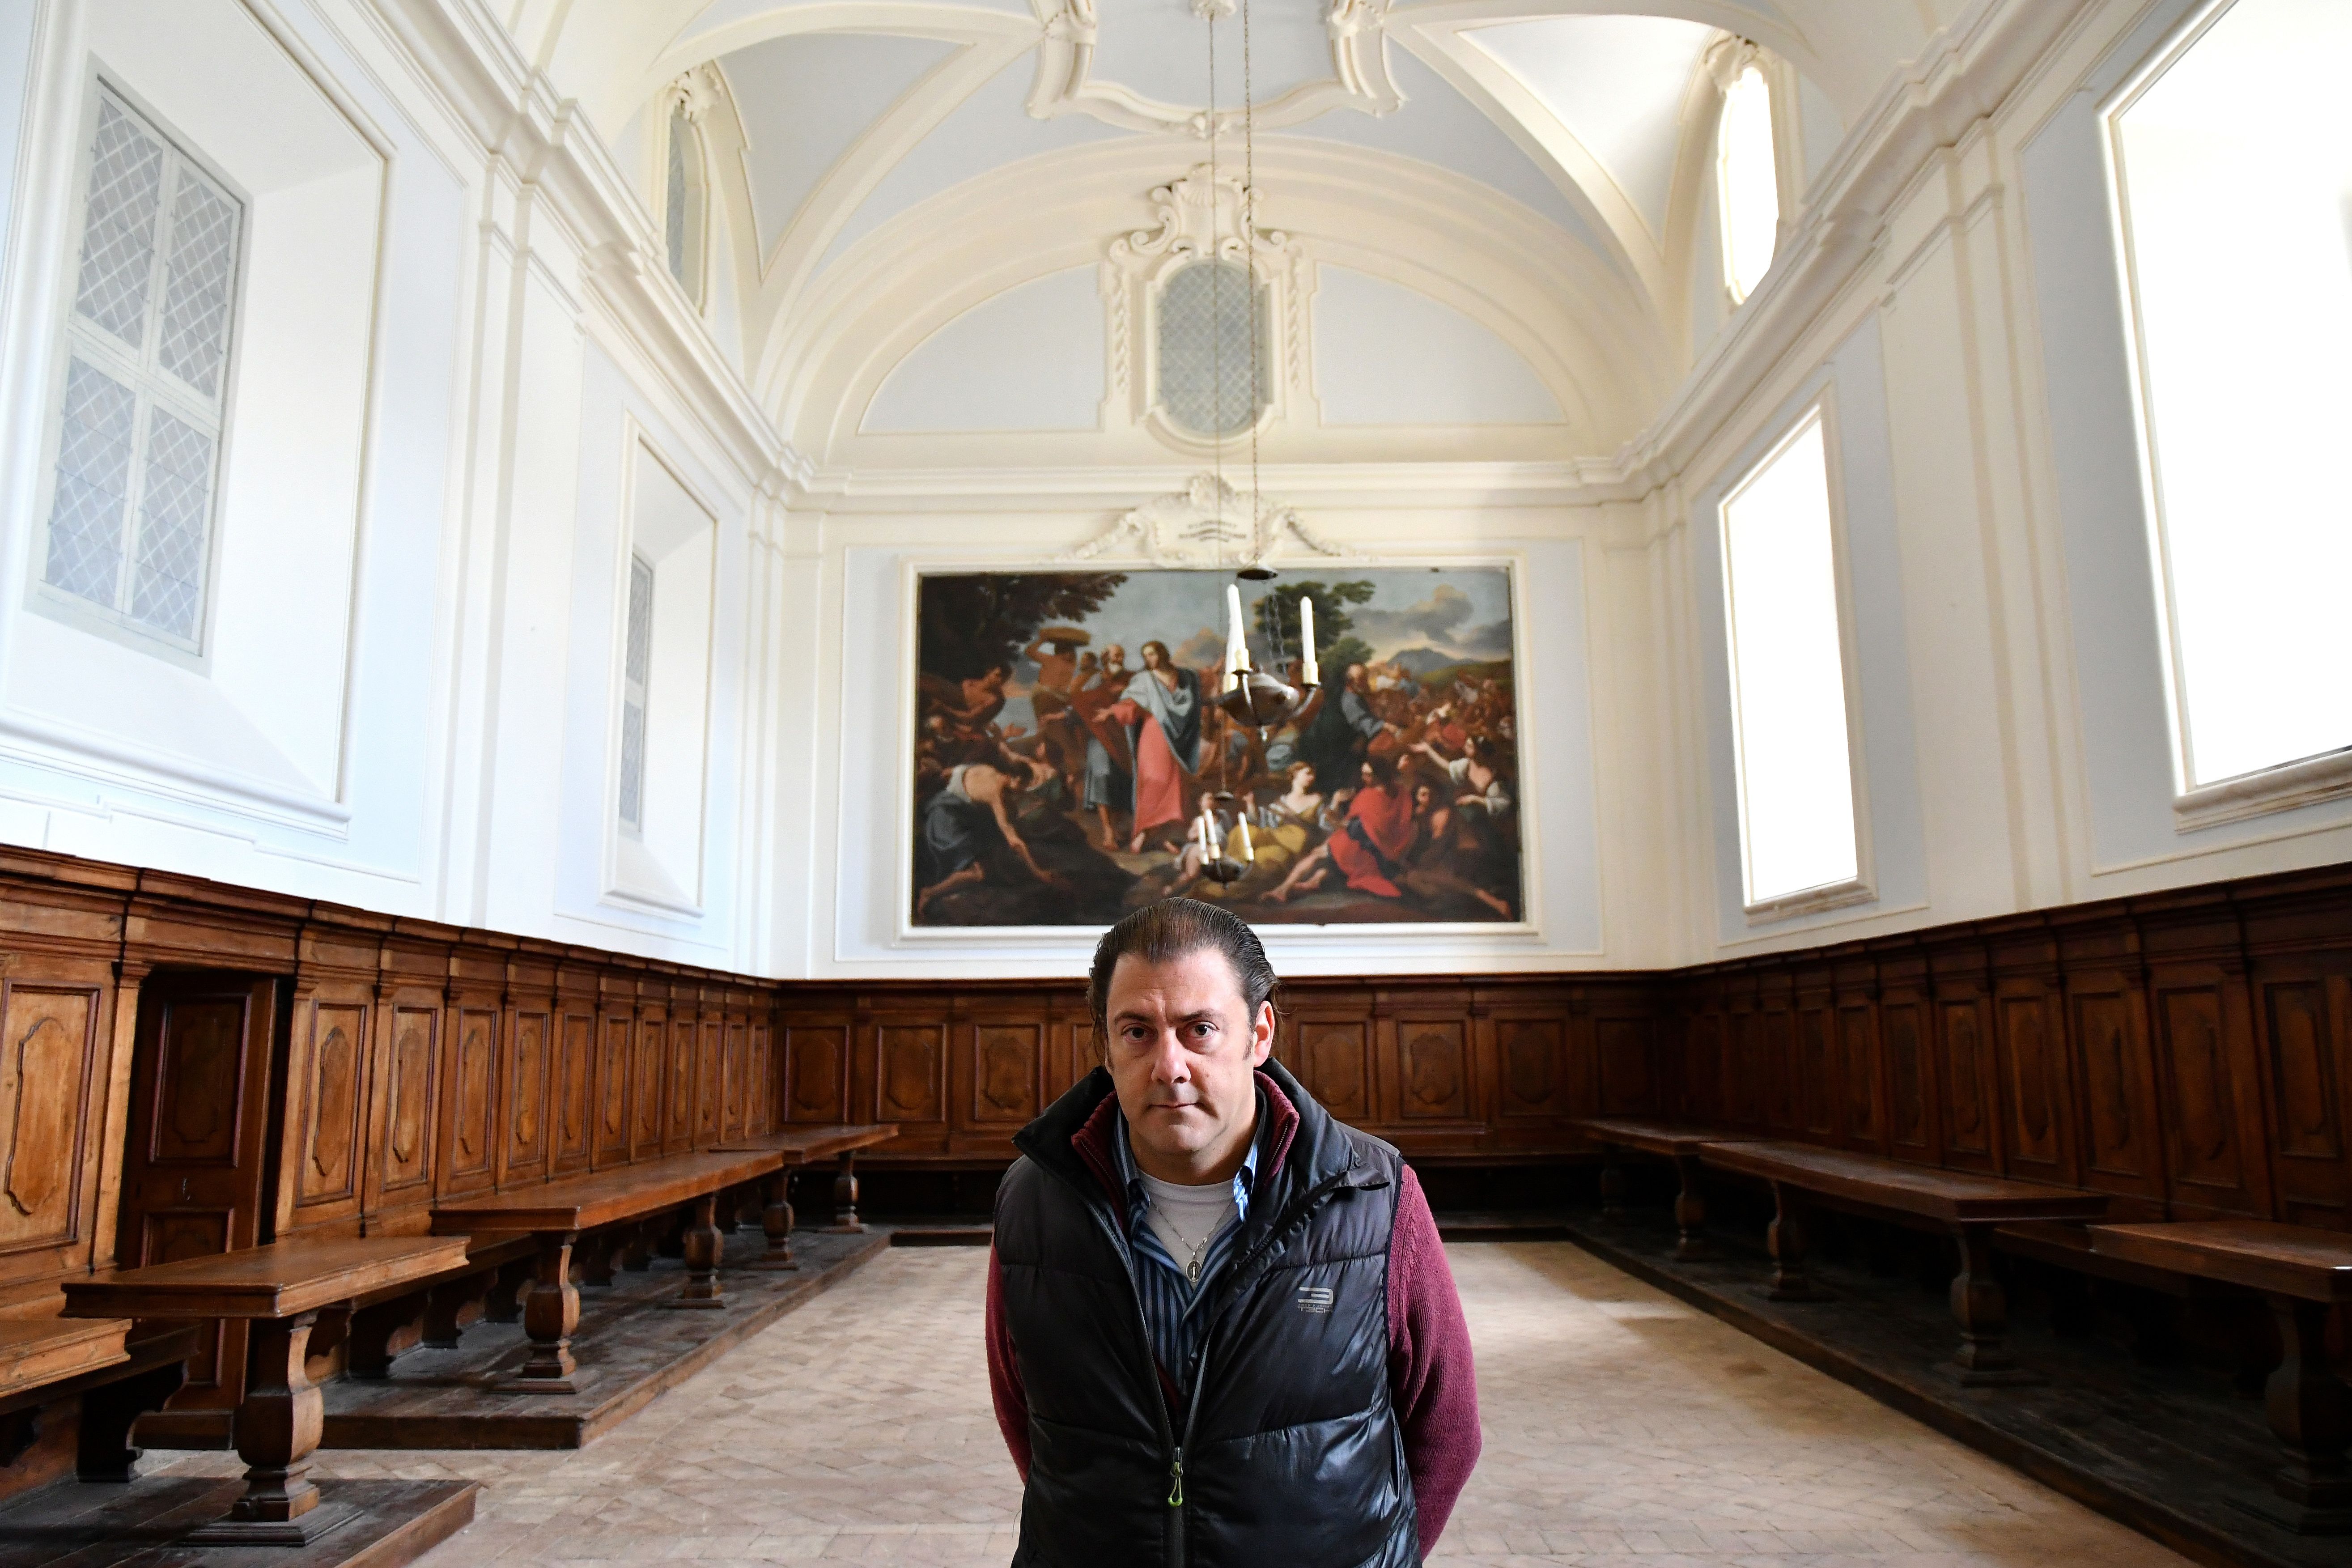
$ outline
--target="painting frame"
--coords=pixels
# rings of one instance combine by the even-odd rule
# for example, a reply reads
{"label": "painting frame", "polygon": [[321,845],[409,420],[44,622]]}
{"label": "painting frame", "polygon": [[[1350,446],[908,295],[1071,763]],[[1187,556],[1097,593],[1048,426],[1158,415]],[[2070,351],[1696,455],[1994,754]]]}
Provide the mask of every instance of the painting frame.
{"label": "painting frame", "polygon": [[[1536,721],[1519,673],[1528,668],[1530,626],[1527,597],[1532,565],[1526,550],[1507,545],[1441,555],[1402,550],[1279,561],[1283,574],[1324,576],[1360,571],[1428,573],[1499,571],[1504,574],[1510,620],[1513,722],[1517,739],[1520,893],[1517,919],[1487,921],[1284,921],[1255,924],[1270,949],[1308,953],[1476,939],[1501,951],[1547,947],[1542,812],[1545,734]],[[895,777],[889,816],[896,846],[888,945],[895,950],[948,952],[1018,944],[1026,950],[1090,952],[1104,924],[916,924],[917,757],[920,715],[920,610],[922,580],[936,576],[1214,571],[1125,556],[1041,560],[1035,552],[904,552],[897,558],[893,763]]]}

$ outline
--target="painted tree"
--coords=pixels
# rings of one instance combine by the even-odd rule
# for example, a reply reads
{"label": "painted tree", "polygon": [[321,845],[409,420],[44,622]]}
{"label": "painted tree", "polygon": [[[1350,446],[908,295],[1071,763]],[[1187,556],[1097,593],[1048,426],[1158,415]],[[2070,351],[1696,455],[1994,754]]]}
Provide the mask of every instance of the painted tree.
{"label": "painted tree", "polygon": [[1369,659],[1371,648],[1360,638],[1350,635],[1355,622],[1347,606],[1369,604],[1375,595],[1375,584],[1362,580],[1330,583],[1303,580],[1275,584],[1255,601],[1254,620],[1257,647],[1269,652],[1278,646],[1289,658],[1298,656],[1299,599],[1311,598],[1315,610],[1317,653],[1328,679],[1351,663]]}
{"label": "painted tree", "polygon": [[999,663],[1010,668],[1041,627],[1057,622],[1080,622],[1097,611],[1128,578],[1120,573],[1061,573],[1057,574],[982,574],[927,575],[921,579],[919,605],[919,669],[924,674],[956,680],[977,678]]}

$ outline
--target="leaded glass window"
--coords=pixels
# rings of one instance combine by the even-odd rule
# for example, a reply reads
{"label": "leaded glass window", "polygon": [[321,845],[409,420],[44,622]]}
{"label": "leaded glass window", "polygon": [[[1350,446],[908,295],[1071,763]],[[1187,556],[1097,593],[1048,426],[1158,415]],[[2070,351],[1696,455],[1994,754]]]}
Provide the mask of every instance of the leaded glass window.
{"label": "leaded glass window", "polygon": [[1250,271],[1236,263],[1200,260],[1181,268],[1169,278],[1160,297],[1158,316],[1159,400],[1168,417],[1183,429],[1203,437],[1231,435],[1249,428],[1270,401],[1269,380],[1263,371],[1252,381],[1253,321],[1262,348],[1266,289],[1262,283],[1253,289]]}
{"label": "leaded glass window", "polygon": [[219,472],[244,204],[196,164],[151,119],[101,86],[89,154],[79,249],[56,421],[55,477],[40,575],[43,584],[113,619],[193,651],[200,643]]}
{"label": "leaded glass window", "polygon": [[705,188],[701,147],[693,125],[682,102],[672,108],[668,127],[665,192],[664,227],[668,269],[691,299],[700,304]]}
{"label": "leaded glass window", "polygon": [[642,555],[631,555],[626,611],[618,816],[624,829],[634,834],[642,831],[648,689],[654,602],[654,568]]}

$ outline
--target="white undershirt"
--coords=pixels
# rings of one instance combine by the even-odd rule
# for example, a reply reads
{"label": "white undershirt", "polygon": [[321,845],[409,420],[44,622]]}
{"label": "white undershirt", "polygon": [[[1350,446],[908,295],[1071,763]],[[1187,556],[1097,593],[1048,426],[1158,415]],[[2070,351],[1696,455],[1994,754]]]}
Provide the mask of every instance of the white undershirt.
{"label": "white undershirt", "polygon": [[1206,1246],[1236,1215],[1231,1178],[1205,1185],[1186,1185],[1166,1182],[1139,1172],[1149,1200],[1145,1221],[1180,1268],[1189,1268],[1196,1258],[1205,1258]]}

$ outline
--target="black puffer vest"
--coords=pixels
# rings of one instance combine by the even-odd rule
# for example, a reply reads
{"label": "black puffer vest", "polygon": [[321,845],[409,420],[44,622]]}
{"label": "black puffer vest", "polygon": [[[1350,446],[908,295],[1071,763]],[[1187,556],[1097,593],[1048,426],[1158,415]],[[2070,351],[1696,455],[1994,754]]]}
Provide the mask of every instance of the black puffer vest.
{"label": "black puffer vest", "polygon": [[1410,1568],[1420,1562],[1412,1489],[1388,1383],[1387,1269],[1402,1166],[1394,1148],[1332,1120],[1277,1064],[1261,1068],[1297,1107],[1300,1123],[1277,1170],[1261,1173],[1239,1246],[1212,1282],[1198,1377],[1183,1410],[1168,1409],[1139,1306],[1124,1217],[1070,1142],[1113,1087],[1099,1067],[1014,1139],[1022,1153],[997,1192],[994,1240],[1003,1305],[1027,1399],[1032,1451],[1015,1568]]}

